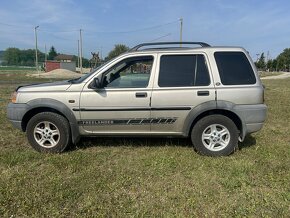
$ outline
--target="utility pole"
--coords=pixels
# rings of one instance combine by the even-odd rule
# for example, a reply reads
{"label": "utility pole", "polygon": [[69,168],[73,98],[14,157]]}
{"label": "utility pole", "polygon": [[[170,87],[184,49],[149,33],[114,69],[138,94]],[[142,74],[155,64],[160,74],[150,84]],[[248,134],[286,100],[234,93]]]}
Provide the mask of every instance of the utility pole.
{"label": "utility pole", "polygon": [[77,44],[78,50],[78,62],[77,65],[79,69],[80,67],[80,51],[79,44],[79,40],[77,40],[78,46]]}
{"label": "utility pole", "polygon": [[45,59],[44,66],[45,70],[44,68],[45,72],[47,68],[46,69],[47,56],[47,52],[46,43],[45,46]]}
{"label": "utility pole", "polygon": [[182,47],[182,38],[183,24],[183,18],[180,18],[180,47]]}
{"label": "utility pole", "polygon": [[45,43],[45,63],[47,60],[47,48]]}
{"label": "utility pole", "polygon": [[38,53],[37,38],[37,28],[39,28],[39,26],[37,26],[34,28],[35,36],[35,49],[36,47],[35,54],[35,64],[36,70],[38,73]]}
{"label": "utility pole", "polygon": [[82,46],[82,29],[80,29],[80,69],[81,75],[83,73],[82,66],[82,60],[83,53],[82,49],[83,51]]}

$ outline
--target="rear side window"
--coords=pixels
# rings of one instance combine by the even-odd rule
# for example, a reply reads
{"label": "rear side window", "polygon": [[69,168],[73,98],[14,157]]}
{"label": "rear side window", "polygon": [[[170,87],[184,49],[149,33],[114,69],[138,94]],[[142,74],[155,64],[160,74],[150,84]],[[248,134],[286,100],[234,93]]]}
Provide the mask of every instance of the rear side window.
{"label": "rear side window", "polygon": [[204,55],[161,55],[159,78],[158,83],[159,87],[178,87],[199,86],[209,86],[210,82],[209,74]]}
{"label": "rear side window", "polygon": [[256,79],[254,73],[254,72],[245,54],[241,52],[215,52],[214,56],[216,61],[220,76],[222,84],[227,85],[237,85],[254,84],[256,83]]}

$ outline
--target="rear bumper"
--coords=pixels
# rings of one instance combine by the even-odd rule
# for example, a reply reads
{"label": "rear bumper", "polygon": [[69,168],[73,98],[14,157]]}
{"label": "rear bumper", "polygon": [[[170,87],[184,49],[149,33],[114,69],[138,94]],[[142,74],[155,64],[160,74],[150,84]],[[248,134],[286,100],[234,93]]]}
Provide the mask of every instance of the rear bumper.
{"label": "rear bumper", "polygon": [[243,132],[241,136],[243,140],[246,135],[255,132],[259,131],[263,126],[264,123],[266,119],[267,107],[265,104],[260,104],[256,105],[239,105],[235,106],[235,111],[239,116],[241,119],[243,123]]}
{"label": "rear bumper", "polygon": [[7,107],[7,117],[15,128],[17,128],[21,130],[23,130],[21,125],[23,117],[27,111],[28,111],[29,107],[27,104],[9,103]]}
{"label": "rear bumper", "polygon": [[264,123],[249,123],[251,124],[246,124],[246,128],[247,130],[246,134],[247,134],[251,133],[256,132],[262,129]]}

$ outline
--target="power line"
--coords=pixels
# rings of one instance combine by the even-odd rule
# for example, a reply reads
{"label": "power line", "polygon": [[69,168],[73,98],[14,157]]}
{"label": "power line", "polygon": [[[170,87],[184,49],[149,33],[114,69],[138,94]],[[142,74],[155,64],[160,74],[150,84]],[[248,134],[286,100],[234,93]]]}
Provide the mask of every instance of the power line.
{"label": "power line", "polygon": [[85,32],[94,33],[121,33],[119,34],[124,33],[129,33],[138,32],[154,29],[169,25],[175,23],[180,22],[180,19],[167,23],[161,24],[154,26],[144,28],[140,29],[125,31],[89,31],[85,30]]}
{"label": "power line", "polygon": [[54,33],[62,33],[75,32],[79,32],[79,30],[70,30],[56,31],[52,31],[44,29],[40,29],[41,32]]}
{"label": "power line", "polygon": [[171,33],[168,33],[168,34],[161,36],[152,40],[149,41],[152,42],[153,42],[166,37],[171,35]]}
{"label": "power line", "polygon": [[[54,33],[58,33],[73,32],[77,32],[80,30],[74,29],[68,30],[54,31],[48,30],[44,28],[43,30],[43,28],[39,28],[38,32],[39,31],[44,32]],[[7,27],[23,28],[32,28],[35,26],[29,25],[19,25],[11,24],[0,22],[0,25],[9,26]]]}
{"label": "power line", "polygon": [[[72,39],[64,38],[56,35],[51,32],[47,32],[48,34],[55,38],[67,41],[75,41]],[[43,32],[43,31],[42,30],[42,32]]]}
{"label": "power line", "polygon": [[9,24],[1,22],[0,21],[0,25],[3,25],[11,27],[24,28],[33,28],[33,26],[31,25],[21,25]]}
{"label": "power line", "polygon": [[[178,20],[153,26],[149,27],[132,30],[120,31],[94,31],[81,29],[84,31],[88,33],[97,33],[104,34],[117,33],[121,34],[124,33],[128,33],[139,32],[154,29],[173,24],[181,21],[180,20],[179,18]],[[38,31],[50,33],[62,33],[75,32],[79,32],[79,29],[64,30],[56,31],[58,30],[53,30],[53,31],[41,28],[40,27]],[[19,25],[11,24],[0,22],[1,25],[10,26],[8,27],[25,28],[33,28],[33,26],[23,25]]]}

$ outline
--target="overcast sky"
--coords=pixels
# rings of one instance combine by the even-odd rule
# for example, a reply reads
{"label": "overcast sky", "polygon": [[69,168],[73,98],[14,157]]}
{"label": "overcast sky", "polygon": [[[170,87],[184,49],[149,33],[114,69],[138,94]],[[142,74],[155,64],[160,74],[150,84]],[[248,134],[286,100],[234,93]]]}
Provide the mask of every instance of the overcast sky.
{"label": "overcast sky", "polygon": [[77,54],[77,41],[79,37],[79,29],[83,29],[83,48],[86,58],[90,57],[90,51],[102,51],[104,57],[117,43],[122,43],[131,47],[139,43],[153,41],[178,41],[180,24],[179,17],[183,17],[183,41],[203,41],[213,45],[228,45],[241,46],[247,49],[254,58],[260,52],[270,53],[270,57],[274,58],[285,48],[290,48],[290,0],[275,0],[271,1],[261,0],[153,0],[81,0],[0,0],[0,50],[4,50],[9,47],[17,47],[23,49],[34,48],[35,44],[34,33],[34,27],[39,25],[38,34],[39,50],[44,51],[45,43],[48,48],[53,45],[59,53]]}

